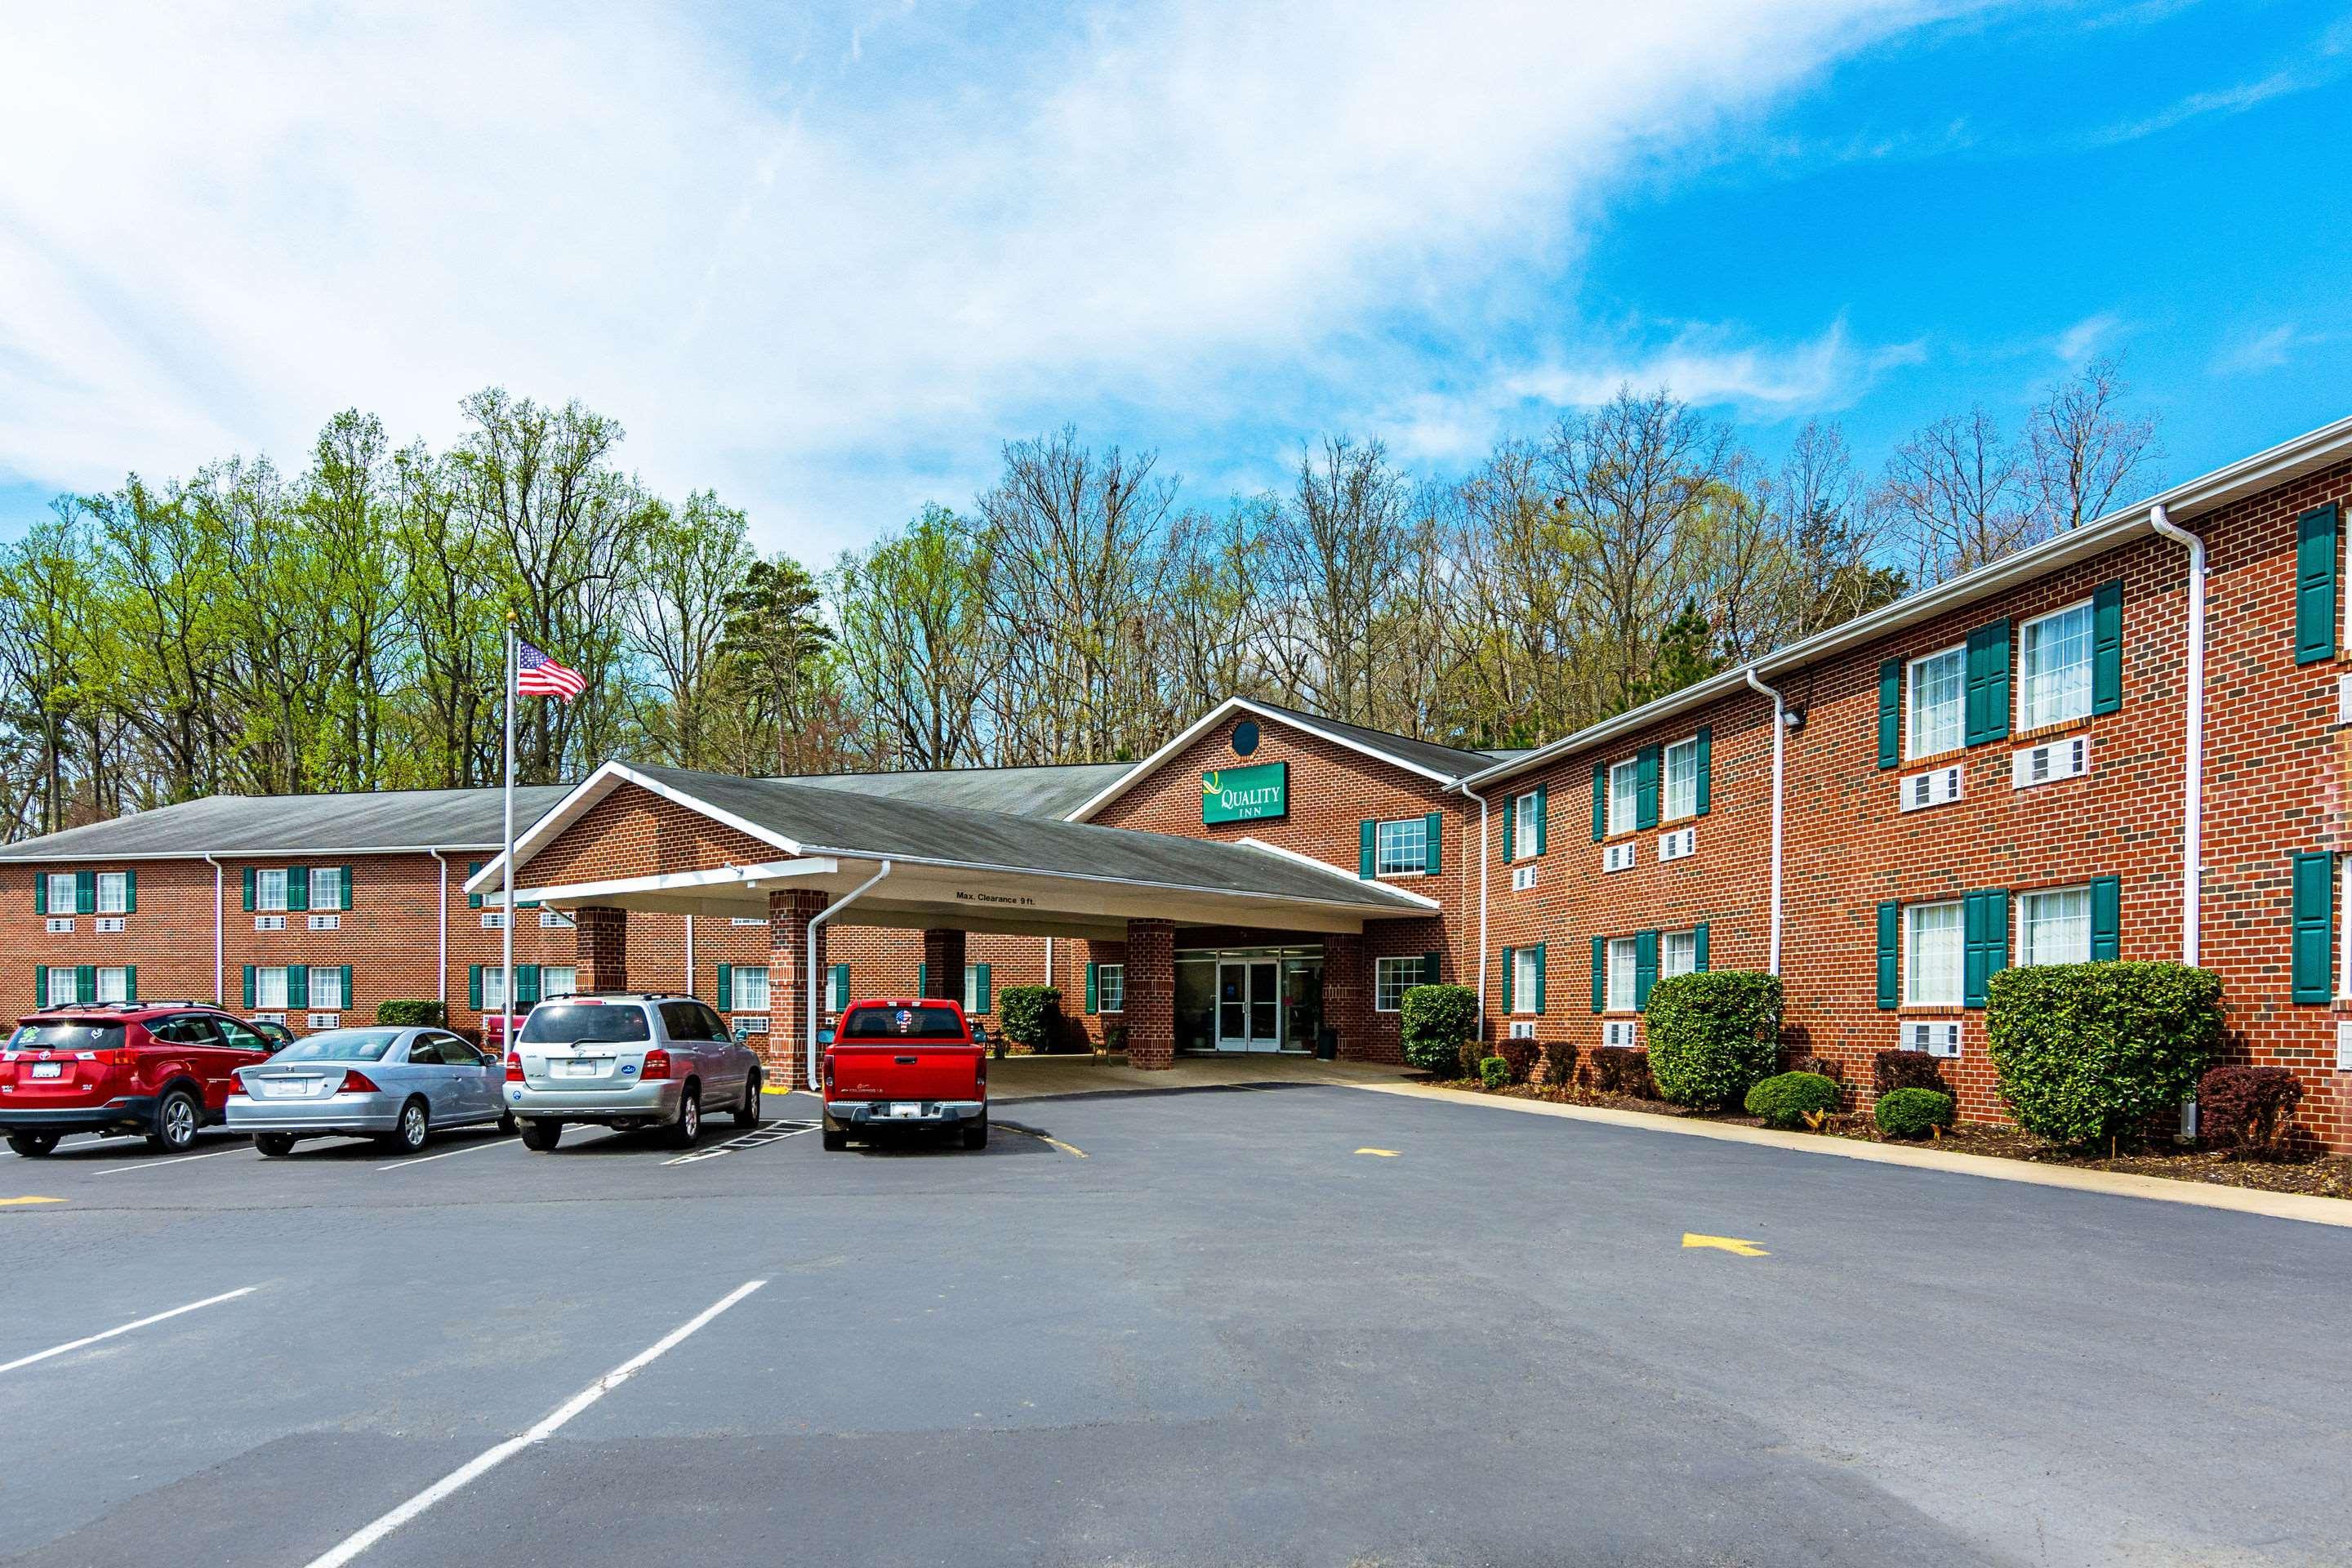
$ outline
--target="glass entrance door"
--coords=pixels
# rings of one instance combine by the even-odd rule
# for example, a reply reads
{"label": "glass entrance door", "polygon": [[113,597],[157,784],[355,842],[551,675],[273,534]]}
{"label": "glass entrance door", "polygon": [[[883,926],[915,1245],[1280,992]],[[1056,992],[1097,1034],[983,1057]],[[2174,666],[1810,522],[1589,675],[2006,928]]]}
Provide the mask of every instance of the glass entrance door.
{"label": "glass entrance door", "polygon": [[1218,987],[1218,1050],[1234,1052],[1276,1052],[1281,1048],[1280,964],[1272,959],[1220,963]]}

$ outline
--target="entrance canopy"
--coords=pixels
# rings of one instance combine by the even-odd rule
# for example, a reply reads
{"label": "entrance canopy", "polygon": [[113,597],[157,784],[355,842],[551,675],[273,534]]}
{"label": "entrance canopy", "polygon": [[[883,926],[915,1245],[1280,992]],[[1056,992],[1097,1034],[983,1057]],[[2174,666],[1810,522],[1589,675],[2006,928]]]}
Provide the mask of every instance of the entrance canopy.
{"label": "entrance canopy", "polygon": [[[1435,900],[1251,839],[1220,842],[930,804],[803,784],[608,762],[534,824],[515,845],[517,899],[568,908],[590,905],[719,916],[764,917],[772,891],[799,888],[839,897],[890,868],[856,904],[856,924],[1119,940],[1129,919],[1353,934],[1375,919],[1425,918],[1439,909]],[[467,891],[494,896],[505,883],[502,857],[468,879]]]}

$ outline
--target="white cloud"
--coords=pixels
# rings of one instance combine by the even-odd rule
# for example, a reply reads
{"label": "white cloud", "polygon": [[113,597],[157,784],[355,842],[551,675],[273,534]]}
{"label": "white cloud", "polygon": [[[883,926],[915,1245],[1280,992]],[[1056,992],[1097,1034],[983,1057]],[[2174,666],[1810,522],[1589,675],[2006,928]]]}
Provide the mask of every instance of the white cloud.
{"label": "white cloud", "polygon": [[2226,347],[2214,358],[2213,370],[2220,374],[2257,374],[2283,367],[2298,351],[2326,340],[2320,334],[2302,332],[2293,323],[2284,323],[2261,331],[2242,335]]}
{"label": "white cloud", "polygon": [[[291,463],[328,412],[352,403],[382,412],[396,435],[447,440],[461,395],[493,381],[534,396],[578,395],[631,426],[628,458],[664,489],[710,483],[753,509],[768,538],[816,554],[871,531],[1043,409],[1119,403],[1231,422],[1266,387],[1398,363],[1388,329],[1458,341],[1527,303],[1526,280],[1570,266],[1592,208],[1629,164],[1751,110],[1929,9],[1927,0],[1660,0],[1643,5],[1341,0],[930,11],[847,3],[780,25],[749,13],[680,19],[617,2],[485,10],[362,4],[271,10],[241,3],[16,7],[0,29],[0,475],[83,488],[262,448]],[[1858,355],[1840,328],[1792,351],[1678,342],[1624,373],[1708,400],[1790,405],[1824,397]],[[1618,369],[1575,360],[1522,373],[1529,396],[1552,397]]]}
{"label": "white cloud", "polygon": [[2055,355],[2069,367],[2079,367],[2098,354],[2124,331],[2125,323],[2120,316],[2113,312],[2101,312],[2080,321],[2058,335],[2053,346]]}

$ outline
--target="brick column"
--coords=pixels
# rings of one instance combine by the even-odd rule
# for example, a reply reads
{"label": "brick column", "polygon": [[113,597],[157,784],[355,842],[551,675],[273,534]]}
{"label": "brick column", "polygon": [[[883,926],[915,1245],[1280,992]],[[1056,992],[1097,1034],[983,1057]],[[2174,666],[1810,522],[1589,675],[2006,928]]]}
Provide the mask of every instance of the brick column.
{"label": "brick column", "polygon": [[926,928],[922,935],[923,960],[927,972],[928,997],[961,1001],[964,992],[964,974],[967,960],[966,932],[960,929]]}
{"label": "brick column", "polygon": [[1175,1041],[1173,1016],[1173,924],[1168,921],[1130,919],[1126,925],[1124,1013],[1128,1066],[1142,1070],[1171,1068]]}
{"label": "brick column", "polygon": [[1330,934],[1324,937],[1323,1022],[1338,1033],[1338,1058],[1349,1060],[1396,1059],[1394,1049],[1374,1037],[1371,965],[1361,935]]}
{"label": "brick column", "polygon": [[828,907],[829,896],[822,891],[795,889],[771,890],[769,895],[770,964],[770,1032],[767,1037],[766,1073],[772,1087],[810,1088],[806,1068],[809,986],[824,984],[826,963],[824,949],[826,928],[820,927],[813,973],[808,955],[809,921]]}
{"label": "brick column", "polygon": [[627,990],[627,911],[619,908],[590,906],[575,910],[576,983],[581,993]]}

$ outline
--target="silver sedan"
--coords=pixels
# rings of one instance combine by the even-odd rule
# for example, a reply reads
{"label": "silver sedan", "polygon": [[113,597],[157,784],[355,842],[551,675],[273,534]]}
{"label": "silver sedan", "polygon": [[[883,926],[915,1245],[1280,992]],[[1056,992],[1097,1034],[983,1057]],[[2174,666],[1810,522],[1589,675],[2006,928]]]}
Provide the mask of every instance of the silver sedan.
{"label": "silver sedan", "polygon": [[505,1121],[499,1093],[501,1063],[446,1031],[429,1027],[341,1028],[304,1037],[257,1066],[238,1069],[226,1104],[226,1121],[230,1131],[252,1133],[260,1153],[274,1157],[288,1154],[302,1136],[371,1136],[403,1152],[420,1151],[436,1130]]}

